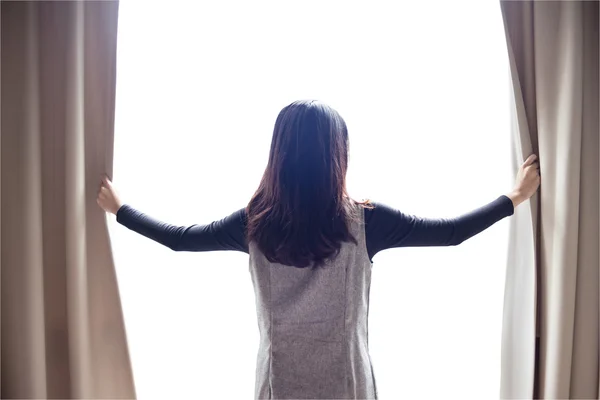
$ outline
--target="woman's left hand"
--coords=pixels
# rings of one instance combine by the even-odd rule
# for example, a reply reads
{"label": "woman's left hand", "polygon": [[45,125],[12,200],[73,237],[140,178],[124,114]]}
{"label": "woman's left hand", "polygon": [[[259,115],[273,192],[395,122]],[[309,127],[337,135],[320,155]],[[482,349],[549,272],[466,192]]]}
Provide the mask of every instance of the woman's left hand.
{"label": "woman's left hand", "polygon": [[101,185],[98,193],[97,202],[100,207],[105,211],[116,215],[117,212],[122,205],[121,201],[117,192],[112,183],[105,175],[101,182]]}

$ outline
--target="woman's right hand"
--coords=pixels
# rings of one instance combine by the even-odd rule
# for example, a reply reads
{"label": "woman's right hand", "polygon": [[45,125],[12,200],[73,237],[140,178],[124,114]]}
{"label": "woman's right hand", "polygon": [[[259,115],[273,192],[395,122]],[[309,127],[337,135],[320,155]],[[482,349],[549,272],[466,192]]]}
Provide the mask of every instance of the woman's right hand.
{"label": "woman's right hand", "polygon": [[512,201],[515,208],[518,205],[531,197],[536,192],[540,185],[539,163],[538,163],[536,154],[531,154],[525,161],[519,169],[516,179],[515,187],[511,193],[507,195]]}

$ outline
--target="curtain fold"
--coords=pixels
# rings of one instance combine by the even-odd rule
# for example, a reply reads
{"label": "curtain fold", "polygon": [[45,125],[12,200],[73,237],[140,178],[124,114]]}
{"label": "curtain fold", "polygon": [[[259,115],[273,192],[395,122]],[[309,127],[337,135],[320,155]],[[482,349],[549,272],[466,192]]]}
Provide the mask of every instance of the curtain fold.
{"label": "curtain fold", "polygon": [[598,2],[572,1],[545,2],[525,1],[500,1],[505,26],[513,89],[513,136],[515,169],[532,152],[538,153],[542,184],[539,193],[530,200],[529,207],[521,206],[512,221],[503,318],[501,398],[560,398],[597,399],[599,391],[599,304],[599,203],[598,44]]}
{"label": "curtain fold", "polygon": [[117,283],[108,233],[106,217],[95,201],[102,173],[112,174],[112,167],[118,1],[61,2],[57,1],[3,2],[1,6],[1,96],[1,249],[1,319],[2,347],[1,360],[1,398],[136,398]]}

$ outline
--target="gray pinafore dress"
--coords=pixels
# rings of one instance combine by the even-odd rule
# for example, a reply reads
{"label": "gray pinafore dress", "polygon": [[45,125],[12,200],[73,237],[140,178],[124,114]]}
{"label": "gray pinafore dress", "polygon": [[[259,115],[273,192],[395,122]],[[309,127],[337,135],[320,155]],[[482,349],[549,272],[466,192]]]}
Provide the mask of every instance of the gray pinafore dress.
{"label": "gray pinafore dress", "polygon": [[377,399],[376,384],[368,347],[368,314],[372,264],[369,259],[365,242],[364,213],[361,207],[359,221],[351,222],[349,228],[359,243],[344,242],[338,256],[321,268],[316,269],[291,267],[269,262],[253,242],[249,243],[249,268],[255,293],[260,339],[256,368],[255,399]]}

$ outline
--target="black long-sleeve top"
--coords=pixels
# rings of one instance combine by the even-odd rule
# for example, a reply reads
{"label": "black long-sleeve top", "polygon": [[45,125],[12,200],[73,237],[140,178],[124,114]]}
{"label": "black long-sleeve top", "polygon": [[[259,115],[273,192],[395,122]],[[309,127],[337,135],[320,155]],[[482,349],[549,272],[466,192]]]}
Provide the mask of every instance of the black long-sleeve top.
{"label": "black long-sleeve top", "polygon": [[[423,218],[406,214],[382,203],[372,202],[374,209],[364,209],[366,242],[368,254],[371,261],[374,255],[385,249],[400,247],[435,246],[454,246],[481,232],[500,220],[515,213],[513,203],[507,196],[503,195],[495,200],[470,212],[454,218]],[[176,251],[198,251],[234,250],[249,253],[246,237],[246,216],[245,209],[238,210],[224,218],[205,225],[197,224],[186,226],[177,226],[160,221],[140,212],[129,205],[122,205],[116,215],[117,221],[128,228]]]}

